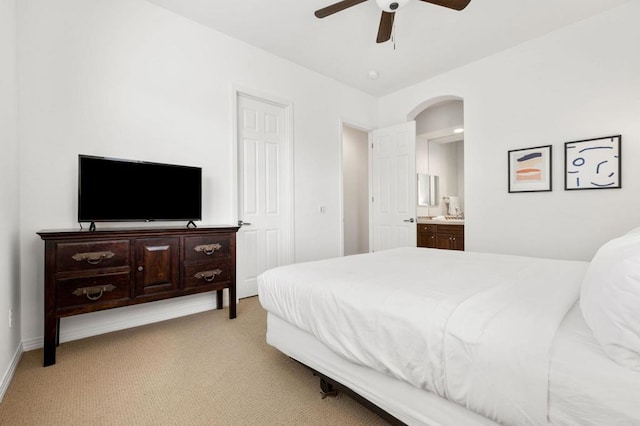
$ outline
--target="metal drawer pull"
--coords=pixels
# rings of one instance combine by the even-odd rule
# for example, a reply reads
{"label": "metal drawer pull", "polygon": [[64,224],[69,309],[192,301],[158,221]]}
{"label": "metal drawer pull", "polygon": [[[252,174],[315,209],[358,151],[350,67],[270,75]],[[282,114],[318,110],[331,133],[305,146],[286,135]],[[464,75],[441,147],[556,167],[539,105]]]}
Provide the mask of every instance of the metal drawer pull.
{"label": "metal drawer pull", "polygon": [[221,274],[223,270],[217,269],[214,270],[197,272],[194,276],[197,279],[203,279],[208,282],[210,282],[214,280],[216,276]]}
{"label": "metal drawer pull", "polygon": [[101,263],[105,259],[111,258],[111,257],[115,256],[115,253],[111,251],[100,251],[102,252],[97,252],[77,253],[71,257],[78,262],[85,261],[90,264],[95,265]]}
{"label": "metal drawer pull", "polygon": [[195,252],[202,252],[207,255],[209,255],[213,254],[216,250],[220,250],[222,247],[220,244],[216,243],[212,244],[202,245],[199,245],[194,247]]}
{"label": "metal drawer pull", "polygon": [[88,299],[93,301],[97,300],[101,298],[105,292],[110,292],[118,288],[111,284],[108,285],[79,288],[75,289],[72,294],[79,296],[85,295]]}

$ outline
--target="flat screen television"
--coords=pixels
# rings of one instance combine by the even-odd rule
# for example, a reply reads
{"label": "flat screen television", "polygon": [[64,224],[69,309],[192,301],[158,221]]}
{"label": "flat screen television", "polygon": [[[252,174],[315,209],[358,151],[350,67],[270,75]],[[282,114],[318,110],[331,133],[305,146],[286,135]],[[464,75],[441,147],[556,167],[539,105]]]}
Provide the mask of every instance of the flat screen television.
{"label": "flat screen television", "polygon": [[95,222],[144,221],[187,221],[188,224],[201,219],[202,213],[202,168],[196,167],[84,155],[79,155],[78,180],[78,222],[91,222],[91,226],[95,229]]}

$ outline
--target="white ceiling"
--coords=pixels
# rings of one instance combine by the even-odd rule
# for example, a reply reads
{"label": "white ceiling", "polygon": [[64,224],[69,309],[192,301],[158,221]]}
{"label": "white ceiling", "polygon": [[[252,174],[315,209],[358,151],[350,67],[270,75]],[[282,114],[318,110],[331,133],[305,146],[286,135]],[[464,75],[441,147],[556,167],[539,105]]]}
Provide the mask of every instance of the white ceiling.
{"label": "white ceiling", "polygon": [[[631,0],[474,0],[461,12],[415,0],[398,10],[395,17],[395,40],[380,44],[375,42],[381,12],[374,0],[370,0],[322,19],[314,17],[314,11],[337,2],[332,0],[147,0],[185,17],[375,96],[382,96],[500,51],[614,7]],[[379,77],[376,81],[368,78],[369,70],[377,70]]]}

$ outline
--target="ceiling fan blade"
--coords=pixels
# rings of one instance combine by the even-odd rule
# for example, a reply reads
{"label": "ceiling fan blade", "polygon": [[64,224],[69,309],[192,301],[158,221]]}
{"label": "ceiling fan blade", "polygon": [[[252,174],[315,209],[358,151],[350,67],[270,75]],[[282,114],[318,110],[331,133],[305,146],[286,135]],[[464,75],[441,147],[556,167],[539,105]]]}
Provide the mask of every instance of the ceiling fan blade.
{"label": "ceiling fan blade", "polygon": [[464,9],[470,2],[472,0],[421,0],[421,1],[441,6],[459,11]]}
{"label": "ceiling fan blade", "polygon": [[391,36],[395,14],[395,12],[390,12],[382,11],[382,13],[378,32],[376,42],[381,43],[388,41],[391,37]]}
{"label": "ceiling fan blade", "polygon": [[314,13],[317,18],[323,18],[330,15],[338,12],[366,1],[368,0],[344,0],[318,10]]}

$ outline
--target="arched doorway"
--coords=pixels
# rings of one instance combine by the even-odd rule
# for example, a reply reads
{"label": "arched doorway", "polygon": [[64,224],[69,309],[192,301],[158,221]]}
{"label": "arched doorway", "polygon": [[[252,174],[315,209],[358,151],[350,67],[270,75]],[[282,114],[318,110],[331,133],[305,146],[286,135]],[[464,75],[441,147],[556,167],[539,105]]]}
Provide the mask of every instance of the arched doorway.
{"label": "arched doorway", "polygon": [[458,215],[463,216],[464,208],[464,107],[462,98],[454,96],[441,96],[421,103],[409,113],[408,119],[416,121],[416,171],[420,177],[429,176],[428,182],[438,187],[431,188],[431,196],[435,190],[440,196],[430,197],[430,201],[419,200],[416,212],[417,217],[428,217]]}

